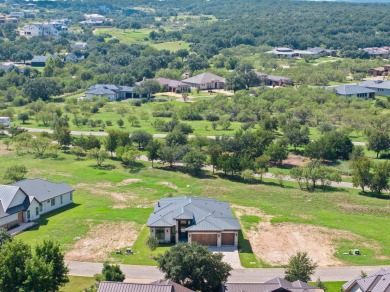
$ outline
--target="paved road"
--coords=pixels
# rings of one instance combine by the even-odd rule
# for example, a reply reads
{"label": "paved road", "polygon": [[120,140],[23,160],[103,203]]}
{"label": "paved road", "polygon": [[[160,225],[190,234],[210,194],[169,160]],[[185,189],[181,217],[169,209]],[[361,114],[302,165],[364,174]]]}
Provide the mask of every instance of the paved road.
{"label": "paved road", "polygon": [[[363,266],[349,267],[327,267],[317,268],[316,272],[312,279],[315,280],[320,277],[322,281],[347,281],[359,275],[362,270],[368,274],[372,273],[379,269],[379,266]],[[284,277],[284,269],[278,268],[257,269],[236,269],[231,272],[231,276],[229,278],[229,282],[244,283],[256,283],[263,282],[275,277]],[[163,274],[155,267],[147,266],[121,265],[121,269],[125,274],[128,281],[134,281],[141,282],[154,281],[162,278]],[[75,276],[86,276],[91,277],[95,274],[100,273],[102,269],[102,263],[82,262],[76,262],[72,261],[67,263],[70,270],[69,274]]]}

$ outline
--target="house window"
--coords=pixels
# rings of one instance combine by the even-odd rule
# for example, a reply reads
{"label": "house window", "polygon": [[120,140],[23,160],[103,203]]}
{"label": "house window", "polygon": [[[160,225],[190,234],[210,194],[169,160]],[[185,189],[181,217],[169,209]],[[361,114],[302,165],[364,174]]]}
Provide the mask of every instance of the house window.
{"label": "house window", "polygon": [[36,207],[36,216],[40,215],[39,214],[39,209],[40,208]]}
{"label": "house window", "polygon": [[27,210],[27,220],[30,220],[30,210]]}
{"label": "house window", "polygon": [[54,206],[55,204],[55,198],[51,199],[51,206]]}
{"label": "house window", "polygon": [[156,229],[155,232],[155,237],[159,240],[164,240],[165,238],[165,232],[164,228],[158,228],[160,229]]}
{"label": "house window", "polygon": [[60,199],[60,203],[63,204],[63,198],[61,194]]}

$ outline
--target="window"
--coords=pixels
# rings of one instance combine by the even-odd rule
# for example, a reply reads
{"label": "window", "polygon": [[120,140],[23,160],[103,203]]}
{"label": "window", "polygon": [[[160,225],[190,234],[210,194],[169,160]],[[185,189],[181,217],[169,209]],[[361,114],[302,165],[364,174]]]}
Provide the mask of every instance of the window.
{"label": "window", "polygon": [[43,210],[43,207],[41,203],[40,208],[40,212],[44,211]]}
{"label": "window", "polygon": [[74,194],[70,193],[70,198],[71,202],[73,198],[73,195]]}
{"label": "window", "polygon": [[51,199],[51,206],[54,206],[55,204],[55,198]]}
{"label": "window", "polygon": [[30,220],[30,216],[31,218],[30,214],[30,210],[28,210],[27,213],[27,220]]}
{"label": "window", "polygon": [[160,229],[156,229],[155,232],[155,237],[160,240],[164,240],[165,238],[165,229],[163,228],[158,228]]}
{"label": "window", "polygon": [[60,199],[60,203],[63,204],[63,198],[61,194]]}
{"label": "window", "polygon": [[36,216],[40,215],[39,214],[39,209],[40,208],[36,207]]}

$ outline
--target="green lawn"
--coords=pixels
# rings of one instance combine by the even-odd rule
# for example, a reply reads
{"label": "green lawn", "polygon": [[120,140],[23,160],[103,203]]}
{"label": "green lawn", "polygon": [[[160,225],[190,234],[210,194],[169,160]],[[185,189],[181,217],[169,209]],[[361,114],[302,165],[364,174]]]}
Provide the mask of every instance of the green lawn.
{"label": "green lawn", "polygon": [[[106,223],[134,222],[135,233],[142,231],[132,247],[136,254],[132,256],[117,256],[113,254],[117,248],[124,248],[128,246],[114,247],[108,256],[118,262],[137,264],[155,264],[154,260],[149,258],[150,253],[144,244],[147,236],[147,229],[142,229],[152,209],[154,202],[163,197],[192,195],[218,198],[236,205],[259,208],[264,214],[276,216],[270,222],[277,223],[285,222],[310,224],[348,231],[361,237],[334,241],[335,249],[335,256],[347,264],[360,265],[390,265],[390,232],[389,208],[390,201],[386,195],[376,197],[370,194],[362,195],[356,189],[331,189],[324,191],[308,192],[299,190],[297,184],[285,181],[285,188],[280,188],[275,180],[266,180],[262,183],[248,184],[207,174],[200,179],[173,169],[152,169],[150,163],[142,162],[139,168],[130,172],[114,159],[105,161],[105,168],[94,168],[94,161],[88,160],[76,161],[72,155],[62,153],[57,160],[51,158],[35,159],[32,154],[15,155],[15,151],[3,151],[0,161],[0,183],[8,183],[2,179],[4,171],[9,165],[24,164],[29,169],[28,178],[39,177],[59,182],[65,182],[75,187],[74,205],[46,215],[39,220],[40,225],[34,229],[17,236],[20,239],[33,244],[47,238],[56,239],[61,243],[64,250],[69,250],[75,242],[75,237],[84,237],[93,226]],[[257,218],[250,216],[243,219],[244,232],[240,236],[239,244],[243,266],[267,266],[253,255],[250,243],[245,237],[245,228],[257,222]],[[117,204],[115,194],[126,194],[130,196],[121,208],[114,209],[113,205]],[[358,258],[342,254],[347,251],[354,248],[360,249],[364,255]],[[123,185],[119,185],[126,179],[137,179],[141,181]],[[163,252],[168,247],[161,247],[155,253]],[[161,182],[171,182],[176,187],[168,186]]]}
{"label": "green lawn", "polygon": [[89,277],[72,276],[68,276],[70,281],[65,286],[60,289],[60,292],[79,292],[84,290],[85,289],[90,287],[94,282],[93,278]]}
{"label": "green lawn", "polygon": [[[325,285],[327,289],[326,292],[340,292],[341,290],[342,285],[346,283],[343,281],[336,281],[334,282],[323,282]],[[316,282],[310,282],[309,284],[316,286]]]}
{"label": "green lawn", "polygon": [[117,38],[120,41],[126,44],[137,42],[145,42],[145,38],[149,38],[149,33],[153,30],[149,29],[140,29],[136,30],[128,29],[125,30],[117,28],[98,28],[94,30],[94,34],[98,35],[103,34],[110,34],[113,38]]}
{"label": "green lawn", "polygon": [[185,49],[189,50],[190,49],[190,45],[188,42],[182,41],[175,41],[171,42],[155,43],[151,44],[151,46],[159,50],[168,50],[172,52],[175,52],[181,49]]}

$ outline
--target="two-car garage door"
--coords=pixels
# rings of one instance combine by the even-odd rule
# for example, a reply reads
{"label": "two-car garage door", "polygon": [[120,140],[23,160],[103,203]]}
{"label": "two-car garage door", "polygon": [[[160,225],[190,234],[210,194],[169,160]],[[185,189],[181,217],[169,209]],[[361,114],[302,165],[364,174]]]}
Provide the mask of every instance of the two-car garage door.
{"label": "two-car garage door", "polygon": [[[217,234],[207,233],[208,234],[204,233],[205,234],[191,234],[192,240],[192,242],[196,242],[203,245],[212,246],[217,246]],[[221,241],[221,245],[234,245],[235,239],[235,234],[233,233],[222,233]]]}
{"label": "two-car garage door", "polygon": [[203,245],[212,246],[217,246],[217,234],[213,234],[209,233],[211,234],[193,234],[191,235],[192,239],[192,242],[196,242]]}

